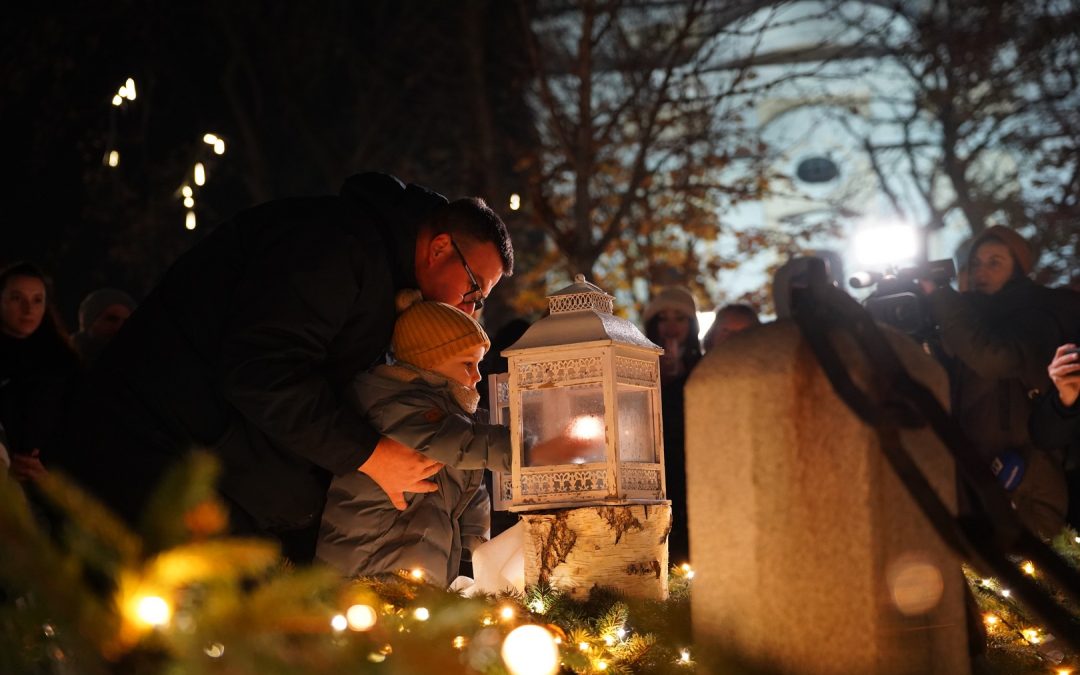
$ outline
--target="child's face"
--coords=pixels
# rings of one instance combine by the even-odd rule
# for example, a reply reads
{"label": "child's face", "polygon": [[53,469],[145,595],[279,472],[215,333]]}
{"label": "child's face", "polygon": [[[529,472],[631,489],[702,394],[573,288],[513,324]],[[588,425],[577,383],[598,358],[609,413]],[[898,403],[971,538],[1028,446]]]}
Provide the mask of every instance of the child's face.
{"label": "child's face", "polygon": [[432,368],[431,370],[461,384],[466,387],[474,389],[481,378],[478,369],[479,364],[486,352],[482,344],[468,350],[461,352]]}

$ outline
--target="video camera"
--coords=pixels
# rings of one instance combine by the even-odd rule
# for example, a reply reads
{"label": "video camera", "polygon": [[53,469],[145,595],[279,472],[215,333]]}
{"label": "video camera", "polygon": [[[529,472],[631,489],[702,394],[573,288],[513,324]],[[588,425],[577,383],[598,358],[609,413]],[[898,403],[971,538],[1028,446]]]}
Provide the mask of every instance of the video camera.
{"label": "video camera", "polygon": [[934,323],[929,313],[919,281],[924,280],[932,281],[939,285],[945,285],[957,277],[955,267],[951,258],[928,262],[916,267],[904,268],[887,272],[856,272],[848,281],[853,288],[866,288],[877,285],[875,291],[863,301],[863,305],[874,318],[895,328],[923,342],[930,340],[934,337],[935,329]]}

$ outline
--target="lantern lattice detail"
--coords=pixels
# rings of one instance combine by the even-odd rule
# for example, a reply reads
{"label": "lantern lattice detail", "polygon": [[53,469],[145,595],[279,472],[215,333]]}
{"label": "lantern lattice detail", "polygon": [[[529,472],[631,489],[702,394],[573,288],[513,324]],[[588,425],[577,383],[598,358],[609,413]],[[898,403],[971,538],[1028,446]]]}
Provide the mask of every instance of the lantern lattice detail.
{"label": "lantern lattice detail", "polygon": [[548,296],[550,315],[533,324],[518,341],[502,353],[508,358],[509,373],[493,387],[495,407],[502,410],[502,421],[510,424],[514,450],[513,470],[508,491],[505,477],[498,481],[500,505],[518,511],[567,506],[659,503],[665,500],[658,358],[663,350],[645,338],[633,323],[614,315],[614,298],[579,275],[574,283]]}

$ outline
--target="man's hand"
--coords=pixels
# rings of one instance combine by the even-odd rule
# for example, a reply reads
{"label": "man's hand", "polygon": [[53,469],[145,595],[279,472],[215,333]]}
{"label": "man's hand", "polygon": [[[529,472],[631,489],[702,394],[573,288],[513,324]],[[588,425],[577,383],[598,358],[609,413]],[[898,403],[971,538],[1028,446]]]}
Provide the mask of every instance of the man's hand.
{"label": "man's hand", "polygon": [[13,453],[11,458],[12,462],[10,469],[10,475],[20,481],[30,481],[39,479],[47,473],[47,471],[40,460],[40,450],[34,449],[29,455]]}
{"label": "man's hand", "polygon": [[388,437],[383,437],[378,443],[368,460],[358,468],[378,484],[398,510],[404,510],[407,506],[403,492],[423,493],[436,491],[438,486],[424,479],[435,475],[444,465]]}
{"label": "man's hand", "polygon": [[1055,355],[1047,370],[1050,377],[1057,390],[1061,403],[1066,407],[1071,407],[1080,396],[1080,354],[1076,353],[1077,345],[1073,344],[1066,344],[1061,346],[1056,350]]}

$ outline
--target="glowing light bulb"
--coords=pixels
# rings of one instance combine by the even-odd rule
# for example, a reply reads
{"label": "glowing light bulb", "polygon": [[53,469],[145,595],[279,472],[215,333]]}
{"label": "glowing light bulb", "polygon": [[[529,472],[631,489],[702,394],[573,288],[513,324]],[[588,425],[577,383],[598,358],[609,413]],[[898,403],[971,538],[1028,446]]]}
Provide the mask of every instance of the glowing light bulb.
{"label": "glowing light bulb", "polygon": [[1037,644],[1039,640],[1038,635],[1038,631],[1035,629],[1025,629],[1021,631],[1024,638],[1029,642],[1033,644]]}
{"label": "glowing light bulb", "polygon": [[569,433],[570,437],[580,440],[590,440],[603,438],[604,428],[603,420],[599,416],[593,415],[584,415],[576,418],[571,422]]}
{"label": "glowing light bulb", "polygon": [[596,668],[601,671],[603,671],[607,669],[609,664],[605,661],[600,660],[596,664]]}
{"label": "glowing light bulb", "polygon": [[195,202],[192,196],[188,196],[184,198],[183,203],[186,208],[191,209],[195,206]]}
{"label": "glowing light bulb", "polygon": [[996,615],[990,614],[986,614],[984,617],[984,623],[988,626],[993,626],[999,623],[999,619]]}
{"label": "glowing light bulb", "polygon": [[458,636],[454,638],[453,643],[454,648],[459,650],[464,648],[467,643],[467,639],[463,636]]}
{"label": "glowing light bulb", "polygon": [[338,614],[333,616],[330,622],[332,629],[336,632],[341,632],[347,629],[348,625],[347,619],[343,614]]}
{"label": "glowing light bulb", "polygon": [[510,620],[514,618],[515,614],[514,609],[509,606],[503,606],[500,610],[500,615],[503,620]]}
{"label": "glowing light bulb", "polygon": [[1011,591],[1007,589],[1003,589],[1001,593],[1003,597],[1008,598],[1011,596]]}
{"label": "glowing light bulb", "polygon": [[203,138],[203,142],[209,145],[214,145],[219,139],[215,134],[211,133],[206,133]]}
{"label": "glowing light bulb", "polygon": [[136,98],[136,90],[135,83],[134,79],[129,77],[126,81],[125,86],[121,89],[125,92],[124,96],[129,100],[134,101]]}
{"label": "glowing light bulb", "polygon": [[171,608],[164,598],[157,596],[145,596],[138,601],[136,608],[136,615],[140,621],[151,626],[162,626],[168,623],[171,616]]}
{"label": "glowing light bulb", "polygon": [[122,105],[124,99],[120,94],[116,94],[112,99],[112,103],[114,106],[118,106]]}
{"label": "glowing light bulb", "polygon": [[616,633],[619,639],[623,639],[626,637],[627,633],[626,629],[622,627],[621,627],[617,629]]}
{"label": "glowing light bulb", "polygon": [[427,608],[421,607],[415,610],[413,614],[415,618],[419,621],[427,621],[430,617],[430,612]]}
{"label": "glowing light bulb", "polygon": [[181,189],[182,196],[186,198],[193,196],[193,191],[190,186],[185,184]]}
{"label": "glowing light bulb", "polygon": [[1032,562],[1028,561],[1022,565],[1022,570],[1029,575],[1035,575],[1035,568]]}
{"label": "glowing light bulb", "polygon": [[413,579],[418,580],[422,580],[424,576],[423,570],[419,569],[420,568],[416,568],[410,571],[410,575]]}
{"label": "glowing light bulb", "polygon": [[590,648],[589,644],[586,642],[580,642],[578,645],[580,651],[584,652],[588,652]]}
{"label": "glowing light bulb", "polygon": [[603,638],[606,645],[610,646],[614,645],[616,641],[614,637],[610,635],[607,635]]}
{"label": "glowing light bulb", "polygon": [[1056,670],[1056,675],[1072,675],[1074,669],[1068,668],[1061,668]]}
{"label": "glowing light bulb", "polygon": [[539,614],[543,614],[546,610],[544,603],[541,599],[536,599],[530,603],[530,609],[534,612]]}
{"label": "glowing light bulb", "polygon": [[220,643],[210,643],[203,651],[211,658],[218,658],[222,657],[225,651],[224,645]]}
{"label": "glowing light bulb", "polygon": [[186,215],[185,222],[185,228],[188,230],[194,230],[197,224],[196,220],[196,216],[194,211],[188,211]]}
{"label": "glowing light bulb", "polygon": [[513,675],[551,675],[557,671],[559,663],[558,648],[551,633],[541,626],[531,624],[518,627],[507,635],[502,645],[501,654],[509,672]]}
{"label": "glowing light bulb", "polygon": [[203,186],[206,181],[206,174],[204,165],[200,162],[198,162],[194,165],[193,174],[194,183],[198,186]]}
{"label": "glowing light bulb", "polygon": [[108,157],[107,162],[110,167],[117,167],[119,163],[119,152],[116,150],[110,150]]}
{"label": "glowing light bulb", "polygon": [[510,195],[509,208],[514,211],[519,210],[521,205],[521,199],[519,194],[515,193]]}
{"label": "glowing light bulb", "polygon": [[367,605],[357,604],[349,607],[346,612],[346,618],[350,629],[359,632],[366,631],[372,628],[375,624],[377,620],[377,611],[372,607]]}
{"label": "glowing light bulb", "polygon": [[485,616],[482,621],[482,625],[486,626],[490,626],[494,624],[494,620],[489,616]]}
{"label": "glowing light bulb", "polygon": [[982,579],[981,583],[983,587],[990,587],[992,584],[992,580],[988,578],[984,578],[986,579]]}
{"label": "glowing light bulb", "polygon": [[218,139],[213,146],[213,150],[215,154],[219,155],[223,155],[225,151],[225,143],[223,139]]}
{"label": "glowing light bulb", "polygon": [[1076,536],[1075,538],[1074,536],[1074,542],[1080,544],[1080,536]]}
{"label": "glowing light bulb", "polygon": [[680,662],[685,663],[690,663],[691,659],[690,651],[687,649],[682,649],[680,652],[680,656],[679,658]]}

